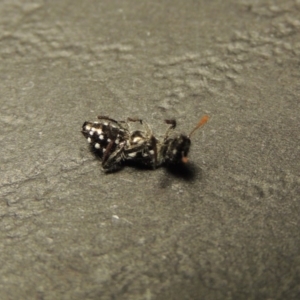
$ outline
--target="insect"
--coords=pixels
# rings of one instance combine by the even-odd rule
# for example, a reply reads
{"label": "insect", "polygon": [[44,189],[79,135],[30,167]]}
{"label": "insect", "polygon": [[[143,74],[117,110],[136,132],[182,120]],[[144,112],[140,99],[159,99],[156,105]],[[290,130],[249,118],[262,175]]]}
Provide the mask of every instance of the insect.
{"label": "insect", "polygon": [[[181,162],[185,163],[189,160],[187,158],[191,144],[191,137],[196,130],[204,125],[210,119],[206,114],[199,122],[189,135],[182,134],[170,137],[170,133],[176,128],[176,120],[164,120],[169,126],[162,140],[156,138],[148,124],[139,119],[128,118],[127,121],[117,121],[106,116],[98,116],[99,121],[95,122],[85,121],[82,127],[82,133],[87,140],[95,154],[102,159],[102,166],[105,171],[110,172],[120,168],[123,161],[132,161],[154,169],[162,165],[177,164]],[[139,122],[144,128],[144,130],[136,130],[132,131],[130,128],[130,122]]]}

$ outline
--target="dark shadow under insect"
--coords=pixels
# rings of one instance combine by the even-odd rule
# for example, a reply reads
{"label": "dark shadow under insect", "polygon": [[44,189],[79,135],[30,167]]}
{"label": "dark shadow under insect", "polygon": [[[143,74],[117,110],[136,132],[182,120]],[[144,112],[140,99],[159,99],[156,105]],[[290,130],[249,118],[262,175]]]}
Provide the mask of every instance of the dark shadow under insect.
{"label": "dark shadow under insect", "polygon": [[[195,131],[207,122],[209,116],[204,116],[188,136],[181,134],[170,137],[170,132],[176,128],[176,120],[167,120],[165,121],[169,126],[162,140],[156,138],[148,124],[139,119],[128,118],[127,121],[117,121],[106,116],[98,116],[99,122],[84,122],[82,129],[82,133],[85,137],[90,145],[91,149],[95,156],[101,159],[104,171],[109,172],[118,171],[124,164],[131,165],[140,166],[146,169],[154,169],[161,166],[179,166],[186,163],[191,143],[190,137]],[[130,130],[130,122],[139,122],[144,128],[144,130]]]}
{"label": "dark shadow under insect", "polygon": [[171,164],[173,165],[166,165],[165,168],[168,174],[169,174],[174,177],[183,179],[186,181],[194,181],[198,174],[198,177],[200,173],[200,180],[202,177],[202,170],[199,168],[194,164],[190,162],[189,163],[185,163],[181,162],[183,163],[178,163],[177,165]]}

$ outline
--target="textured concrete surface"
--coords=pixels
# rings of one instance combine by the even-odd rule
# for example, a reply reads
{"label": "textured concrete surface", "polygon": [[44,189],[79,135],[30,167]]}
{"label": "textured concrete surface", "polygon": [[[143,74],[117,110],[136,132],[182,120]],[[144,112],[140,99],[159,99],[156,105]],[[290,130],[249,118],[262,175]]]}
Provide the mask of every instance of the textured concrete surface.
{"label": "textured concrete surface", "polygon": [[[0,201],[0,285],[1,299],[251,299],[300,299],[300,205],[299,201],[300,187],[300,106],[300,1],[250,1],[246,0],[212,1],[133,1],[76,1],[9,0],[0,2],[0,100],[1,106]],[[164,118],[175,117],[178,123],[178,131],[189,132],[203,114],[210,114],[211,120],[193,139],[189,167],[184,170],[161,169],[150,171],[127,167],[118,173],[106,175],[101,172],[99,162],[92,156],[80,131],[84,120],[94,120],[99,113],[116,118],[140,117],[152,124],[158,135],[165,131]]]}

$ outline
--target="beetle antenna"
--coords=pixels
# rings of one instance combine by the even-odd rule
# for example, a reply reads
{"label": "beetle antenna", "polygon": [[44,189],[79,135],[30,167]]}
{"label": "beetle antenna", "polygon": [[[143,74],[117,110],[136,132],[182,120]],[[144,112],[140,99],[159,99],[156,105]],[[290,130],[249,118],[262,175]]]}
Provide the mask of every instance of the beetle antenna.
{"label": "beetle antenna", "polygon": [[190,138],[194,132],[205,124],[209,120],[209,116],[208,115],[204,115],[196,126],[190,133],[188,136]]}

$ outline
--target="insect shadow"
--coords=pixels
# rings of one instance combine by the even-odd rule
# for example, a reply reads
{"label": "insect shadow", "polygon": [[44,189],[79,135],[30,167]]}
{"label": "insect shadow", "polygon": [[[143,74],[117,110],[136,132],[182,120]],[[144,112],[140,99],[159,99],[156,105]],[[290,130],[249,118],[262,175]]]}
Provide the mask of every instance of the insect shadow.
{"label": "insect shadow", "polygon": [[194,181],[199,174],[202,178],[202,170],[196,166],[196,165],[189,162],[190,163],[180,163],[175,165],[169,165],[165,166],[167,173],[174,177],[183,179],[187,181]]}
{"label": "insect shadow", "polygon": [[[182,179],[186,181],[194,181],[199,174],[200,173],[201,178],[202,171],[201,169],[196,166],[196,165],[189,162],[190,163],[184,163],[170,164],[166,165],[164,164],[159,168],[161,168],[165,169],[167,174],[175,178]],[[139,170],[142,171],[153,171],[154,169],[141,163],[134,161],[126,161],[122,163],[124,167],[128,166]]]}

